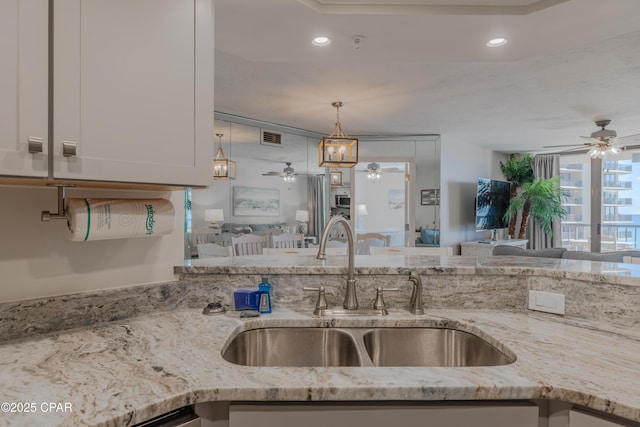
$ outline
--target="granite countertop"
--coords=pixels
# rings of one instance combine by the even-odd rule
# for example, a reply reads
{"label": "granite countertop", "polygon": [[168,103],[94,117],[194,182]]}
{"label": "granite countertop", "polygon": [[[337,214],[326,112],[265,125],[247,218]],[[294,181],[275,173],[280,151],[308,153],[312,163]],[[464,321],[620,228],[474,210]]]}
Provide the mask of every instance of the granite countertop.
{"label": "granite countertop", "polygon": [[[355,267],[357,275],[376,274],[406,274],[410,270],[417,274],[492,275],[496,274],[543,275],[550,278],[583,280],[621,285],[640,286],[640,264],[627,264],[611,262],[596,262],[555,258],[509,256],[475,257],[463,256],[362,255],[355,255]],[[175,274],[345,274],[347,269],[346,257],[328,256],[326,260],[317,260],[313,255],[285,256],[259,255],[257,256],[225,257],[189,260],[184,266],[174,267]]]}
{"label": "granite countertop", "polygon": [[[398,309],[385,318],[326,319],[284,308],[256,319],[240,319],[234,311],[221,316],[203,316],[200,309],[182,309],[151,314],[127,320],[8,342],[0,346],[0,377],[3,402],[36,403],[37,411],[30,413],[0,413],[0,426],[69,425],[113,426],[134,424],[179,407],[197,402],[247,400],[265,401],[388,400],[558,399],[582,405],[640,422],[640,358],[640,331],[632,328],[616,328],[613,334],[605,323],[530,312],[475,310],[430,309],[426,315],[416,317]],[[231,337],[243,330],[267,326],[447,326],[477,333],[493,342],[503,345],[517,356],[517,362],[506,366],[463,368],[381,368],[359,367],[320,368],[252,367],[232,365],[221,358],[221,350]],[[71,412],[43,412],[40,405],[49,402],[71,404]]]}

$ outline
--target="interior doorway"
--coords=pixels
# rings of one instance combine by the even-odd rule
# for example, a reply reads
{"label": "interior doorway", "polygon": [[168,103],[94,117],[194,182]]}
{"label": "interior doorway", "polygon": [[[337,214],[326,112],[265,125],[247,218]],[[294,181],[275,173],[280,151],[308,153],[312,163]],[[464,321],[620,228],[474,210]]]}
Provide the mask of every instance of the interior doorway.
{"label": "interior doorway", "polygon": [[411,195],[415,193],[413,176],[415,167],[413,159],[386,159],[364,158],[352,169],[351,186],[351,220],[356,234],[373,233],[379,233],[390,236],[390,247],[414,246],[414,201]]}

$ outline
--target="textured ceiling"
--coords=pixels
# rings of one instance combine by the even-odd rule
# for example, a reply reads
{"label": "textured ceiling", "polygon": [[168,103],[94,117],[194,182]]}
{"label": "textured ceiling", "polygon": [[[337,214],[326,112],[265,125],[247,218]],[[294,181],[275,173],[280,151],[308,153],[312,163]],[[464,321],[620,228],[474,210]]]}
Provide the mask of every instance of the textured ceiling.
{"label": "textured ceiling", "polygon": [[[341,99],[345,105],[339,112],[343,128],[348,134],[388,134],[439,133],[444,144],[449,137],[504,152],[541,150],[542,145],[580,143],[579,137],[595,130],[594,119],[612,118],[611,127],[621,136],[640,132],[640,0],[571,0],[567,1],[483,0],[437,1],[441,5],[479,6],[483,3],[503,7],[546,6],[528,15],[490,14],[434,14],[322,13],[302,3],[346,3],[339,0],[216,0],[216,31],[215,110],[327,134],[332,130],[336,114],[330,102]],[[418,4],[427,6],[436,2],[424,0],[396,1],[361,0],[347,3]],[[322,48],[311,46],[311,38],[322,33],[333,39],[329,46]],[[509,43],[501,48],[486,48],[485,41],[498,36],[508,37]],[[366,40],[354,50],[353,35],[364,35]]]}

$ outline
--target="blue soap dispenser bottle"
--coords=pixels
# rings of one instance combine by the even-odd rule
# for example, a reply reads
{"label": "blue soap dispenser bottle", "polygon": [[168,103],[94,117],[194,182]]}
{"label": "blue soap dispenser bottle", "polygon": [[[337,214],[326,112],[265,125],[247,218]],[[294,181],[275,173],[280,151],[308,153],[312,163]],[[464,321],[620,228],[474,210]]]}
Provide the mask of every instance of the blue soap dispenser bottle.
{"label": "blue soap dispenser bottle", "polygon": [[272,310],[270,294],[272,285],[268,281],[267,277],[262,277],[262,282],[258,286],[259,290],[262,292],[260,296],[259,311],[261,313],[271,313]]}

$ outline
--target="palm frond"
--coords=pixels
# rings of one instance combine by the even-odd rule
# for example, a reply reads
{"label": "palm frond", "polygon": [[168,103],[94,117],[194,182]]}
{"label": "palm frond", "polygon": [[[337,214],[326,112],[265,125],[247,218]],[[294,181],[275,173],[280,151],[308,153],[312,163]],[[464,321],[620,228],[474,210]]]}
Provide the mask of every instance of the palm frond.
{"label": "palm frond", "polygon": [[507,162],[500,162],[502,172],[507,180],[513,183],[516,187],[520,187],[525,183],[533,181],[534,177],[532,164],[533,162],[533,155],[529,153],[523,154],[511,153]]}
{"label": "palm frond", "polygon": [[552,236],[552,221],[556,219],[561,219],[565,217],[567,213],[562,206],[562,202],[568,197],[568,194],[560,188],[560,181],[558,177],[547,179],[536,179],[531,182],[523,184],[521,193],[512,200],[507,211],[505,218],[509,215],[509,219],[514,215],[528,202],[530,206],[530,215],[542,228],[549,236]]}

